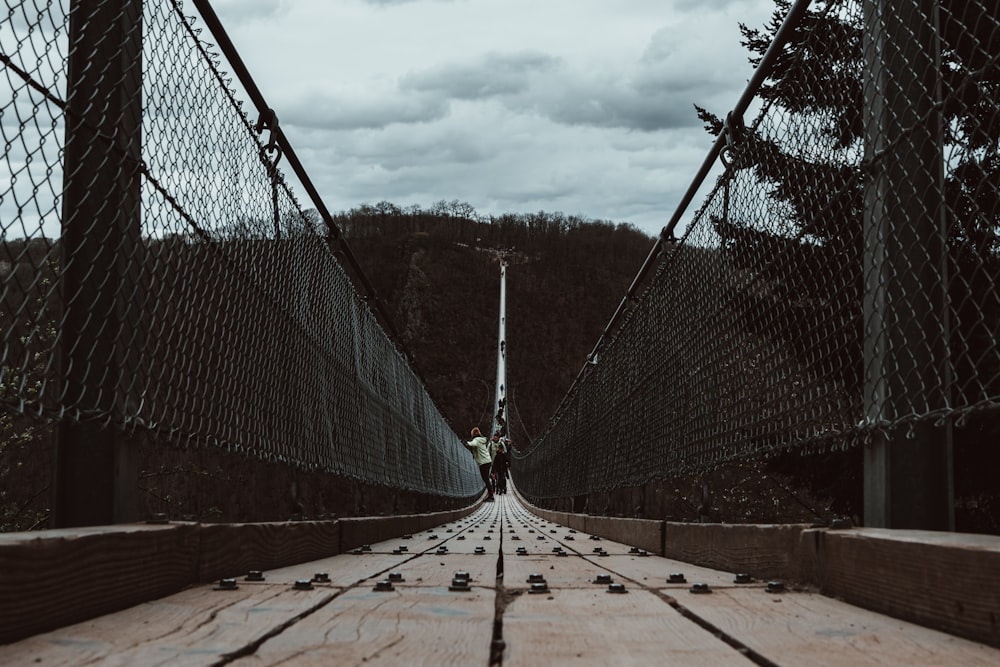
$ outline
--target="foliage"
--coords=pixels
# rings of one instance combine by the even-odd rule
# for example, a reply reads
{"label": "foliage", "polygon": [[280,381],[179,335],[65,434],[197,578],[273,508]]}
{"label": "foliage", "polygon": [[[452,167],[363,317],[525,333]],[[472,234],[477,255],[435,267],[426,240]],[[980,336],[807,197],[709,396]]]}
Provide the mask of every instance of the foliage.
{"label": "foliage", "polygon": [[[828,0],[814,4],[793,32],[759,94],[775,115],[819,128],[811,146],[756,127],[744,131],[732,156],[731,173],[749,169],[776,209],[787,213],[781,225],[734,216],[712,220],[725,252],[740,266],[757,277],[756,288],[741,295],[741,317],[748,329],[766,337],[805,329],[823,338],[790,337],[781,341],[800,357],[840,373],[843,384],[854,396],[861,393],[863,166],[858,157],[864,153],[863,29],[860,16],[851,16],[845,0]],[[1000,67],[994,55],[1000,51],[1000,26],[988,3],[946,0],[940,6],[941,68],[939,74],[944,121],[945,161],[944,205],[947,212],[951,335],[956,403],[966,404],[1000,393],[1000,373],[994,353],[1000,316],[996,290],[1000,270],[1000,126]],[[972,470],[994,469],[1000,460],[996,447],[985,444],[1000,437],[1000,418],[990,413],[971,416],[955,433],[956,491],[960,499],[988,495],[996,508],[995,482],[979,479]],[[846,478],[859,480],[860,456],[832,454],[819,461],[793,456],[783,457],[773,465],[809,481],[814,489],[827,490]],[[743,41],[755,65],[760,62],[791,3],[778,0],[770,25],[762,31],[742,25]],[[699,106],[696,111],[710,133],[722,132],[722,119]],[[762,311],[777,314],[767,322],[751,314]],[[992,531],[1000,530],[999,515],[992,515]],[[840,493],[842,497],[861,497],[856,491]]]}

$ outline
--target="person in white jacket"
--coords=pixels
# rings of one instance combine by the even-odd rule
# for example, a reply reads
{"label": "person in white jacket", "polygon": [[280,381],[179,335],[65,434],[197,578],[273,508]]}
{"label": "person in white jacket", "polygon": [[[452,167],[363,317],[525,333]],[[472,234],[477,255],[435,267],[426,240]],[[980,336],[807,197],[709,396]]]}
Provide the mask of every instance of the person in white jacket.
{"label": "person in white jacket", "polygon": [[468,442],[464,443],[466,448],[471,451],[478,466],[488,494],[484,502],[494,502],[494,491],[491,482],[490,476],[492,464],[492,448],[488,439],[482,435],[478,427],[473,427],[471,431],[472,439]]}

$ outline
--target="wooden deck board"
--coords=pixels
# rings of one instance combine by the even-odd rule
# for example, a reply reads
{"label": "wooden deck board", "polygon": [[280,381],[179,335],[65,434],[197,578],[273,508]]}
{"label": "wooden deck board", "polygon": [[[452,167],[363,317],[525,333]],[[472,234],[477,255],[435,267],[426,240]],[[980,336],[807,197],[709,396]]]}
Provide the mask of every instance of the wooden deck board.
{"label": "wooden deck board", "polygon": [[661,599],[649,592],[638,590],[623,594],[612,594],[602,590],[556,589],[550,594],[520,594],[508,604],[503,617],[503,633],[506,646],[503,663],[505,667],[570,664],[583,666],[634,665],[738,665],[746,667],[752,664],[745,656],[686,619]]}
{"label": "wooden deck board", "polygon": [[1000,650],[849,605],[819,594],[792,591],[777,595],[757,589],[721,589],[709,594],[674,594],[680,604],[732,637],[766,657],[781,664],[824,667],[853,667],[899,665],[914,667],[950,665],[975,666],[1000,666]]}
{"label": "wooden deck board", "polygon": [[282,664],[309,665],[429,665],[488,666],[494,615],[494,590],[474,587],[469,592],[451,592],[446,587],[426,588],[399,585],[391,592],[376,592],[366,588],[353,589],[261,645],[253,654],[232,663],[241,667]]}
{"label": "wooden deck board", "polygon": [[340,589],[319,586],[309,591],[292,590],[287,586],[241,583],[238,590],[216,591],[211,585],[193,588],[165,598],[0,647],[0,665],[61,665],[74,666],[89,663],[108,665],[211,665],[227,654],[237,651],[297,616],[332,599]]}
{"label": "wooden deck board", "polygon": [[[195,586],[165,598],[0,647],[0,665],[56,665],[209,664],[231,659],[244,666],[282,664],[489,665],[495,619],[504,639],[503,665],[574,664],[588,665],[707,664],[752,664],[742,649],[779,665],[1000,665],[1000,650],[848,605],[822,595],[793,591],[776,596],[764,592],[765,580],[746,586],[733,582],[734,574],[629,552],[630,545],[609,540],[589,540],[589,536],[529,515],[513,496],[505,496],[467,516],[411,535],[369,545],[372,549],[266,571],[264,583],[240,581],[238,591],[215,591],[212,584]],[[471,573],[470,591],[448,590],[455,571]],[[629,592],[618,595],[594,580],[598,574],[609,574]],[[323,572],[331,582],[314,584],[314,590],[295,590],[294,583]],[[389,591],[375,591],[375,583],[392,572],[404,577]],[[533,594],[528,574],[542,574],[550,590]],[[715,592],[701,596],[687,590],[696,582],[708,583]],[[676,571],[686,574],[686,584],[668,584],[665,578]],[[559,557],[552,549],[558,545],[571,555]],[[597,546],[608,551],[608,557],[592,553]],[[501,562],[504,578],[495,578]],[[529,555],[516,555],[522,545]]]}

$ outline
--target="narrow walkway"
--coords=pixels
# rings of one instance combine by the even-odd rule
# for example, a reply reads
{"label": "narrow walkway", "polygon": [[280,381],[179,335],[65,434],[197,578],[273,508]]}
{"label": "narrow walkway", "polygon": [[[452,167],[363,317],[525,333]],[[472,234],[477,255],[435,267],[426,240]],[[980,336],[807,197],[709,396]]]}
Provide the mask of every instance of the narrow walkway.
{"label": "narrow walkway", "polygon": [[[503,495],[461,521],[318,561],[263,573],[263,581],[235,580],[236,587],[207,585],[0,648],[0,665],[520,665],[795,665],[1000,665],[1000,650],[899,621],[805,591],[768,591],[768,582],[735,583],[734,575],[647,555],[627,545],[602,540],[545,522],[527,511],[513,495]],[[691,592],[696,584],[708,586],[709,593]]]}

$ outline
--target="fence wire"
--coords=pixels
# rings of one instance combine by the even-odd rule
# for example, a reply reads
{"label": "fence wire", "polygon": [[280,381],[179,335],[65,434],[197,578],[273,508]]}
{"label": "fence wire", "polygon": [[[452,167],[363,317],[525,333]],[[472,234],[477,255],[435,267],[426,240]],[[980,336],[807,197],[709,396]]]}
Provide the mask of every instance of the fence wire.
{"label": "fence wire", "polygon": [[264,113],[258,119],[240,106],[224,60],[197,17],[176,0],[63,2],[9,2],[0,23],[3,82],[0,86],[0,130],[5,147],[0,182],[0,282],[2,286],[0,376],[3,439],[44,430],[60,420],[101,424],[130,433],[147,430],[179,446],[216,446],[269,461],[331,472],[388,487],[466,498],[481,490],[477,469],[400,350],[393,343],[339,261],[340,242],[316,212],[300,205],[278,166],[283,155],[273,140],[274,119]]}
{"label": "fence wire", "polygon": [[[759,110],[753,119],[705,117],[725,137],[724,172],[678,240],[666,227],[647,286],[622,303],[620,325],[609,329],[550,423],[529,450],[514,453],[517,487],[535,499],[566,497],[709,470],[723,463],[764,457],[790,450],[807,452],[854,447],[880,433],[951,421],[957,427],[1000,408],[1000,242],[1000,5],[990,0],[815,1],[795,24],[750,106]],[[747,34],[762,54],[769,34]]]}

